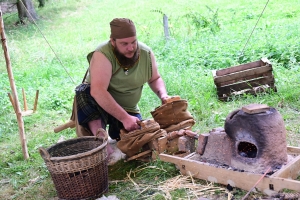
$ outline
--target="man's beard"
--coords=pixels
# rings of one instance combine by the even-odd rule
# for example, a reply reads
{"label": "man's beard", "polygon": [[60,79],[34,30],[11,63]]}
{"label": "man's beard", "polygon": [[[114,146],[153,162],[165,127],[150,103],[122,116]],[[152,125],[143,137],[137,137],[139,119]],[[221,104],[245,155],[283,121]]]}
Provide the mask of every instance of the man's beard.
{"label": "man's beard", "polygon": [[132,58],[128,58],[121,53],[117,47],[117,45],[113,50],[114,53],[119,63],[120,65],[121,63],[121,67],[125,68],[129,68],[133,66],[139,58],[139,49],[137,45],[137,48]]}

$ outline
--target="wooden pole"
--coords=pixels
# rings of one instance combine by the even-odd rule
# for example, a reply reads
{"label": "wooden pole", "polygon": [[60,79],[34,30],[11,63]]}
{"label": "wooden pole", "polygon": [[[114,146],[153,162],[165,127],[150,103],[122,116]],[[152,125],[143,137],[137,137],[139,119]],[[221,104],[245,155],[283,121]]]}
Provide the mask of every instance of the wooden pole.
{"label": "wooden pole", "polygon": [[16,110],[14,100],[11,94],[9,93],[8,92],[8,96],[12,105],[15,112],[16,114]]}
{"label": "wooden pole", "polygon": [[22,92],[24,105],[24,111],[27,111],[28,109],[27,103],[26,96],[24,88],[22,88]]}
{"label": "wooden pole", "polygon": [[37,108],[38,98],[39,94],[39,90],[37,90],[36,93],[34,104],[33,112],[36,112]]}
{"label": "wooden pole", "polygon": [[168,39],[169,39],[170,36],[169,31],[168,18],[164,13],[163,18],[163,22],[164,30],[165,38]]}
{"label": "wooden pole", "polygon": [[22,113],[20,107],[15,84],[13,74],[11,67],[11,64],[9,54],[6,43],[6,38],[4,30],[4,25],[2,15],[2,11],[0,6],[0,26],[1,38],[2,46],[6,63],[7,72],[9,77],[10,84],[14,99],[14,106],[16,113],[19,130],[19,134],[22,146],[23,155],[25,159],[28,159],[29,157],[26,141],[24,125],[24,122],[22,117]]}

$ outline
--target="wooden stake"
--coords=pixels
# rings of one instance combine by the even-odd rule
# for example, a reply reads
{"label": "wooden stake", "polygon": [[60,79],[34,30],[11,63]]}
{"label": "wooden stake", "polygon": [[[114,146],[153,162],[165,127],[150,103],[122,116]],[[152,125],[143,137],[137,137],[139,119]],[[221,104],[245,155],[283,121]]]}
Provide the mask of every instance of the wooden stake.
{"label": "wooden stake", "polygon": [[28,109],[27,103],[26,96],[24,88],[22,88],[22,92],[24,105],[24,111],[27,111]]}
{"label": "wooden stake", "polygon": [[12,105],[15,112],[16,113],[15,103],[13,99],[13,98],[9,92],[8,95],[8,96]]}
{"label": "wooden stake", "polygon": [[39,90],[37,90],[36,93],[34,105],[33,112],[36,112],[37,108],[38,98],[39,94]]}
{"label": "wooden stake", "polygon": [[163,22],[165,37],[167,39],[169,39],[170,36],[169,31],[168,18],[164,13],[163,18]]}
{"label": "wooden stake", "polygon": [[17,93],[16,87],[14,82],[13,73],[11,67],[11,65],[9,53],[7,48],[5,32],[4,31],[4,25],[2,15],[2,11],[0,6],[0,28],[2,47],[4,52],[4,56],[5,58],[7,71],[9,78],[11,88],[14,99],[16,112],[17,119],[19,130],[19,134],[22,146],[22,148],[24,159],[28,159],[29,157],[26,141],[25,133],[24,124],[18,98]]}

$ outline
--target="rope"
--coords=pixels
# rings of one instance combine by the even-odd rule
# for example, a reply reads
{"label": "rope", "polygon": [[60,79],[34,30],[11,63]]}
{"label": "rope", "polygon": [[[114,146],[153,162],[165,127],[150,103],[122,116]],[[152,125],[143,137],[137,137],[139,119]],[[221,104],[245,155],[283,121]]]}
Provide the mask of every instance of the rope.
{"label": "rope", "polygon": [[242,51],[241,52],[242,55],[244,51],[253,33],[259,21],[267,6],[269,2],[269,0],[268,0],[265,6],[258,19],[249,37]]}
{"label": "rope", "polygon": [[34,19],[26,7],[22,1],[23,0],[19,0],[22,4],[29,15],[31,19],[35,25],[38,29],[41,34],[42,35],[46,42],[49,46],[51,50],[61,65],[67,74],[70,79],[71,79],[75,86],[76,85],[75,81],[72,78],[69,73],[66,69],[62,62],[59,58],[58,56],[50,44],[45,36],[40,29],[36,23]]}

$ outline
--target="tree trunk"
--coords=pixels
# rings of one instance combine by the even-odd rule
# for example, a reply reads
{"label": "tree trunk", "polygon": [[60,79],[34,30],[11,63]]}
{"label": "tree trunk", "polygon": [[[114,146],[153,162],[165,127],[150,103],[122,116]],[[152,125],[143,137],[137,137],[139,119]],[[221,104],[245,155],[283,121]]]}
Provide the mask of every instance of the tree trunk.
{"label": "tree trunk", "polygon": [[38,0],[39,4],[38,8],[39,7],[44,7],[45,5],[45,0]]}
{"label": "tree trunk", "polygon": [[18,0],[17,5],[18,12],[20,23],[25,24],[25,18],[26,18],[31,22],[32,22],[38,19],[37,13],[36,12],[34,8],[32,0]]}

